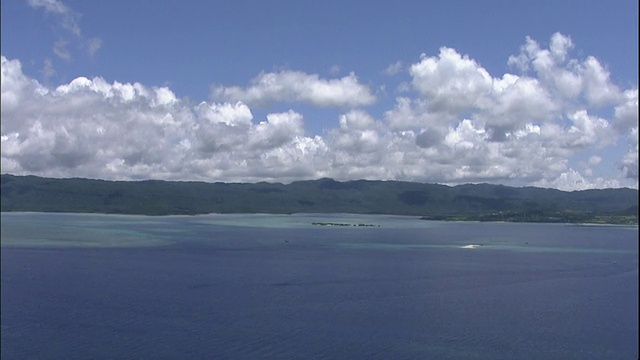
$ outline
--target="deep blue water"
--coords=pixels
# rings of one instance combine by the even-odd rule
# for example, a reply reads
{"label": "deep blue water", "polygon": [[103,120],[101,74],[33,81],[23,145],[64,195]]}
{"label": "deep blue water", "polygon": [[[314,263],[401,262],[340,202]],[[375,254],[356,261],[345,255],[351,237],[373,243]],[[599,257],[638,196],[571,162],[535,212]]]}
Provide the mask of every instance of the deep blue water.
{"label": "deep blue water", "polygon": [[[2,359],[414,359],[638,359],[638,227],[429,222],[407,217],[326,215],[271,216],[267,215],[213,215],[193,217],[156,217],[58,214],[2,213],[1,286]],[[316,220],[371,224],[375,227],[322,227],[309,225]]]}

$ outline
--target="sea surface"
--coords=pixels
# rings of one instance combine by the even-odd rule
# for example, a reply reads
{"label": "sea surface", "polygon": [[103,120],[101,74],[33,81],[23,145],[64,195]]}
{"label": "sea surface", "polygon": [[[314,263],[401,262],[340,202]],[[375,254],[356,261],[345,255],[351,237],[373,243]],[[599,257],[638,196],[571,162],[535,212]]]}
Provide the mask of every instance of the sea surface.
{"label": "sea surface", "polygon": [[334,214],[274,215],[250,214],[154,217],[86,214],[1,213],[1,359],[500,359],[638,359],[638,227],[425,221],[414,217]]}

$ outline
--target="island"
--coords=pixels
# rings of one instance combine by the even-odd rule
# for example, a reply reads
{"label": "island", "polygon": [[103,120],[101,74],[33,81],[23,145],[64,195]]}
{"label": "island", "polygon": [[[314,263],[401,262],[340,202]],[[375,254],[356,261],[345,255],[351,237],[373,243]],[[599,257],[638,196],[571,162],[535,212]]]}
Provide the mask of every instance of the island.
{"label": "island", "polygon": [[357,224],[345,223],[325,222],[312,222],[312,225],[319,226],[330,226],[347,227],[351,227],[349,226],[356,227],[380,227],[380,225],[372,224],[359,223]]}
{"label": "island", "polygon": [[[261,213],[280,214],[303,213],[333,213],[411,215],[425,220],[456,221],[551,222],[581,224],[638,224],[638,189],[616,188],[573,191],[531,187],[513,187],[491,184],[468,184],[453,186],[438,184],[396,181],[352,180],[344,182],[326,178],[288,183],[236,183],[145,180],[139,181],[112,181],[76,178],[63,179],[0,174],[1,212],[58,212],[159,215],[192,215],[212,213]],[[315,223],[319,226],[343,226],[343,224]],[[372,224],[354,224],[358,226],[372,226]]]}

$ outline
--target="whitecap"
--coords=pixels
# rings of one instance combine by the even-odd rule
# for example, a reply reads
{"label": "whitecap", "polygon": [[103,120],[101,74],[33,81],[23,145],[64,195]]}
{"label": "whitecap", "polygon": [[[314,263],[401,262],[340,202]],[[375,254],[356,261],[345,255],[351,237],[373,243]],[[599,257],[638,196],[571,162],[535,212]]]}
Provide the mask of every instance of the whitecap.
{"label": "whitecap", "polygon": [[478,247],[482,245],[473,244],[469,244],[469,245],[462,246],[461,248],[469,249],[473,249]]}

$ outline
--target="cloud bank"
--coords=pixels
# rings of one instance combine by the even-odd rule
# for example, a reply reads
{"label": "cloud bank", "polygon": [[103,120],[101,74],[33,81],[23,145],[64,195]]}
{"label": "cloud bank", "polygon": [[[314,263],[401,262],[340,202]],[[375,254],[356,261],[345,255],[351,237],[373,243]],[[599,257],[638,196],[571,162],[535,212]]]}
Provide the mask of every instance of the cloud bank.
{"label": "cloud bank", "polygon": [[[528,37],[518,53],[507,59],[515,72],[494,76],[468,56],[444,46],[437,55],[423,54],[416,62],[405,67],[394,65],[392,74],[409,78],[401,94],[386,112],[376,115],[365,110],[377,100],[368,86],[360,83],[355,74],[331,79],[296,71],[259,74],[249,86],[213,86],[212,100],[193,104],[177,97],[168,87],[150,87],[137,83],[109,82],[102,78],[79,78],[54,88],[46,87],[23,73],[19,60],[2,57],[1,160],[2,172],[57,177],[83,177],[107,179],[148,179],[226,181],[288,181],[326,177],[338,179],[386,179],[446,183],[485,182],[550,187],[568,190],[638,185],[638,88],[622,89],[612,83],[607,69],[595,58],[574,59],[570,53],[574,45],[569,37],[558,33],[552,36],[547,49]],[[306,133],[303,114],[295,110],[296,103],[342,109],[335,128],[320,136]],[[251,107],[284,102],[293,108],[255,119]],[[618,149],[619,157],[612,163],[603,160],[602,153]]]}

